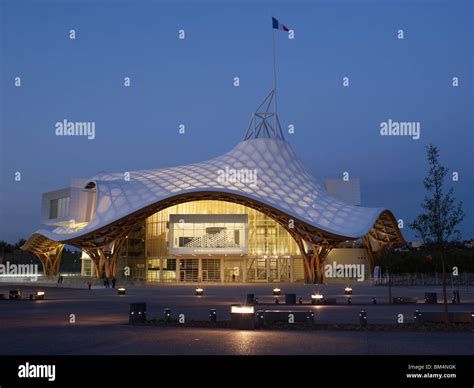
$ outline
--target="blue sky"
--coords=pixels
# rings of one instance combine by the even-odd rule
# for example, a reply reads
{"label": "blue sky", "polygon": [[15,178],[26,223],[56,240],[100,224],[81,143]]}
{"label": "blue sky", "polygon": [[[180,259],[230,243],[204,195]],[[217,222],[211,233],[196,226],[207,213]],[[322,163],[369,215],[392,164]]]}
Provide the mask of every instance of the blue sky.
{"label": "blue sky", "polygon": [[[463,238],[474,238],[474,206],[471,201],[474,184],[472,151],[474,145],[473,84],[474,22],[472,1],[228,1],[224,2],[102,1],[42,1],[0,0],[2,21],[1,138],[0,239],[15,241],[39,228],[41,193],[68,186],[71,178],[87,178],[99,173],[169,166],[200,161],[224,153],[242,139],[251,114],[272,87],[271,54],[272,14],[296,33],[292,41],[282,31],[276,31],[279,115],[284,128],[293,123],[297,132],[285,137],[317,177],[341,177],[344,170],[361,180],[363,206],[385,206],[408,223],[419,213],[424,193],[422,180],[426,173],[425,146],[431,142],[440,147],[442,162],[461,176],[454,185],[457,198],[463,201],[466,217],[461,227]],[[421,122],[421,139],[379,136],[380,122],[388,120]],[[56,136],[54,124],[63,120],[96,122],[96,139]],[[123,88],[123,77],[131,77],[131,88]],[[178,124],[186,124],[186,135],[178,135]],[[344,75],[350,78],[350,88],[341,87]],[[185,29],[186,40],[178,40],[178,29]],[[76,29],[76,40],[68,39],[68,30]],[[14,172],[22,172],[22,182],[14,182]],[[451,79],[459,76],[460,86],[452,88]],[[16,75],[23,79],[20,89],[14,85]],[[403,234],[410,240],[414,234],[405,227]],[[404,40],[397,39],[397,30],[404,29]],[[233,87],[233,77],[240,77],[240,87]]]}

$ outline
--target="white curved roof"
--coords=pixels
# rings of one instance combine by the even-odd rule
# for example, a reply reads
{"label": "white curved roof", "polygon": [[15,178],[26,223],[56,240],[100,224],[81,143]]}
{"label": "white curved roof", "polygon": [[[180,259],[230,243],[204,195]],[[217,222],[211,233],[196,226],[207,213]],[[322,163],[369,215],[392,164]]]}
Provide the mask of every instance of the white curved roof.
{"label": "white curved roof", "polygon": [[[51,231],[41,230],[36,232],[56,241],[64,241],[85,235],[152,204],[183,193],[203,191],[215,191],[236,194],[247,197],[274,208],[326,232],[350,238],[358,238],[363,236],[372,228],[378,217],[386,209],[354,206],[343,202],[331,196],[319,181],[305,168],[287,141],[275,138],[256,138],[240,142],[230,151],[218,157],[203,162],[169,168],[145,170],[130,172],[130,181],[124,180],[124,172],[112,174],[100,174],[91,179],[96,183],[97,191],[96,209],[92,220],[85,228],[72,233],[61,226]],[[257,171],[257,184],[245,183],[223,183],[218,180],[220,170],[226,169],[248,169]]]}

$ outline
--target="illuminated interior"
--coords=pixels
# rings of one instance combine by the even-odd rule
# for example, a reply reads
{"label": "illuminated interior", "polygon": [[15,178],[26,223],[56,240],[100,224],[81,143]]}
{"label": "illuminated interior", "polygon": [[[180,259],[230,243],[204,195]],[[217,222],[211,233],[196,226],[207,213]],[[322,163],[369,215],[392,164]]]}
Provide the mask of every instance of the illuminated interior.
{"label": "illuminated interior", "polygon": [[252,281],[295,281],[304,279],[303,263],[297,244],[287,231],[273,219],[258,211],[242,205],[229,202],[213,200],[201,200],[179,204],[155,213],[146,220],[145,254],[147,267],[146,279],[150,281],[217,281],[231,282]]}

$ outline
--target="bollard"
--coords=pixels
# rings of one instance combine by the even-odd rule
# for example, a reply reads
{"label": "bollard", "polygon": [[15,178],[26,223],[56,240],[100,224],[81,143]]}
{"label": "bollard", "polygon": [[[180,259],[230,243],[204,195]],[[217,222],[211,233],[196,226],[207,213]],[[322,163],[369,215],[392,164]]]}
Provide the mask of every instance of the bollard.
{"label": "bollard", "polygon": [[301,306],[303,303],[303,298],[301,297],[299,297],[298,302]]}
{"label": "bollard", "polygon": [[171,309],[169,308],[165,308],[164,311],[164,321],[168,323],[171,322]]}
{"label": "bollard", "polygon": [[258,304],[258,297],[255,297],[254,301],[255,303],[253,304]]}
{"label": "bollard", "polygon": [[422,316],[420,311],[418,310],[417,309],[414,313],[413,317],[415,324],[421,324],[422,322]]}
{"label": "bollard", "polygon": [[377,301],[375,297],[373,297],[372,300],[372,304],[376,305],[377,303]]}
{"label": "bollard", "polygon": [[256,316],[256,325],[257,327],[261,327],[264,326],[264,311],[262,310],[258,310]]}
{"label": "bollard", "polygon": [[460,303],[460,297],[459,290],[455,290],[453,293],[454,296],[456,300],[456,303]]}
{"label": "bollard", "polygon": [[349,304],[350,306],[351,302],[351,297],[350,297],[348,298],[347,299],[347,304]]}
{"label": "bollard", "polygon": [[279,304],[279,299],[277,296],[275,299],[275,304]]}
{"label": "bollard", "polygon": [[216,323],[217,319],[216,309],[210,309],[209,312],[209,321],[213,323]]}
{"label": "bollard", "polygon": [[257,299],[254,294],[247,294],[246,299],[246,304],[248,305],[252,305],[256,303],[256,299]]}
{"label": "bollard", "polygon": [[359,314],[359,321],[361,326],[367,326],[367,313],[363,310],[361,310]]}
{"label": "bollard", "polygon": [[146,303],[132,303],[130,304],[129,317],[129,323],[131,324],[138,323],[142,323],[146,322]]}
{"label": "bollard", "polygon": [[290,305],[295,305],[296,303],[296,294],[285,294],[285,304]]}

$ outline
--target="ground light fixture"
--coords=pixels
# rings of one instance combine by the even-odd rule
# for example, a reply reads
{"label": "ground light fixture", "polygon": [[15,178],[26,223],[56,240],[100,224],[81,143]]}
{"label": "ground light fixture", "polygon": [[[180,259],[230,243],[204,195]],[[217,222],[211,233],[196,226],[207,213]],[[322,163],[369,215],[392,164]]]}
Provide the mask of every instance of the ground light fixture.
{"label": "ground light fixture", "polygon": [[199,287],[195,289],[195,295],[198,296],[203,296],[204,294],[204,289],[200,287]]}
{"label": "ground light fixture", "polygon": [[254,314],[254,306],[231,305],[231,314]]}
{"label": "ground light fixture", "polygon": [[323,295],[318,293],[319,294],[312,294],[311,297],[311,301],[313,305],[319,305],[324,304],[324,297]]}
{"label": "ground light fixture", "polygon": [[44,300],[45,292],[43,291],[36,291],[35,295],[35,299],[38,300]]}
{"label": "ground light fixture", "polygon": [[118,291],[118,295],[126,295],[126,289],[122,287],[118,288],[117,293]]}
{"label": "ground light fixture", "polygon": [[281,289],[279,288],[273,288],[273,295],[281,295]]}
{"label": "ground light fixture", "polygon": [[235,329],[247,330],[255,328],[255,311],[254,306],[242,305],[231,305],[231,327]]}
{"label": "ground light fixture", "polygon": [[344,292],[345,295],[352,295],[352,294],[353,291],[351,287],[345,287]]}

